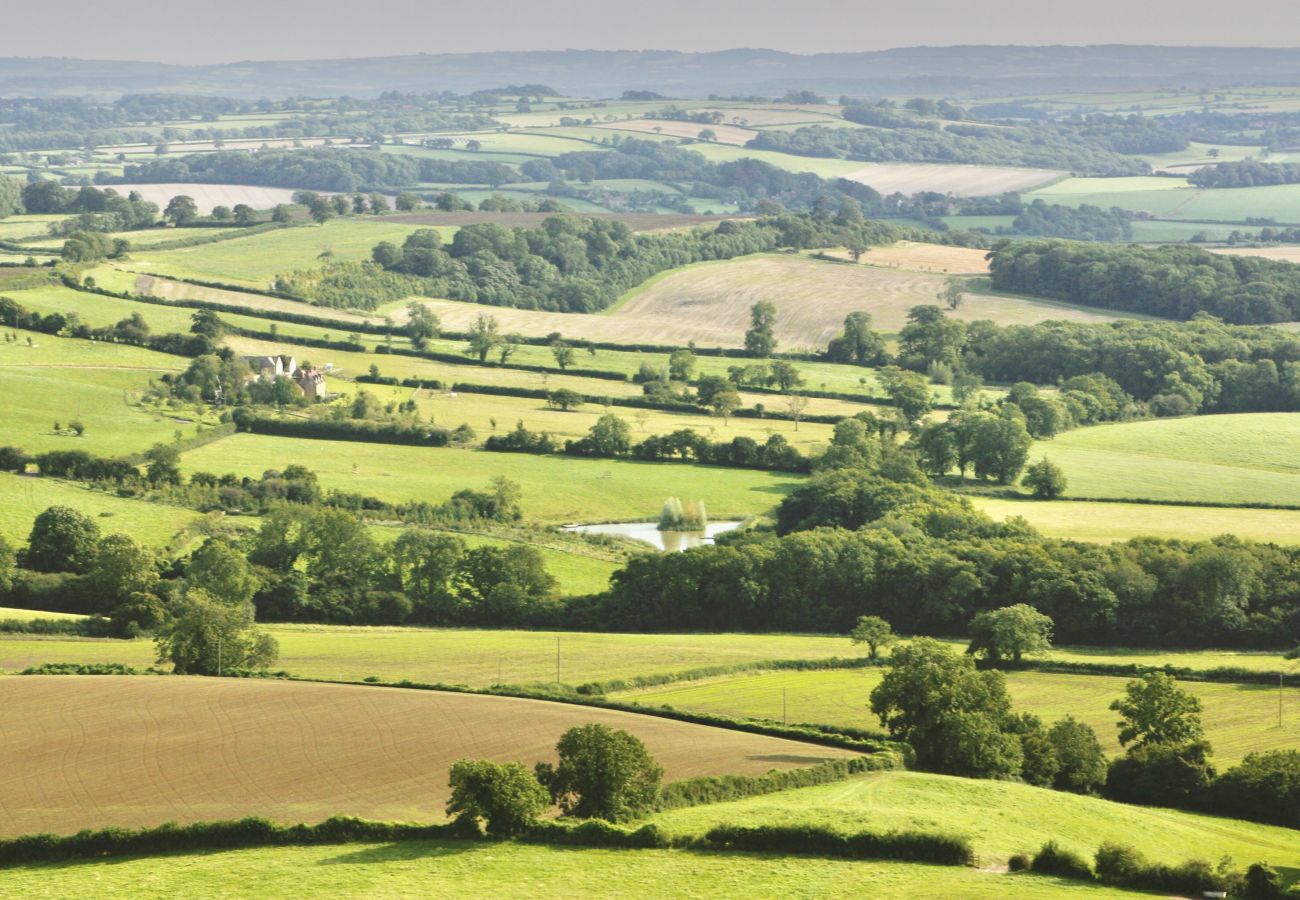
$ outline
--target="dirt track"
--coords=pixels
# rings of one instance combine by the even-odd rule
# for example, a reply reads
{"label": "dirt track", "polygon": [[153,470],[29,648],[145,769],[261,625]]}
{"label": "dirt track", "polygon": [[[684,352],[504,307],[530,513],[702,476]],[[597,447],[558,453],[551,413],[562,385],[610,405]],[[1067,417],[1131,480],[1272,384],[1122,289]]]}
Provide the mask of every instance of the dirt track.
{"label": "dirt track", "polygon": [[553,758],[553,746],[564,729],[599,721],[637,734],[665,767],[667,780],[726,773],[753,774],[851,755],[846,751],[646,716],[532,700],[360,686],[162,676],[11,676],[0,678],[0,698],[5,724],[0,733],[0,837],[40,831],[69,832],[88,827],[225,819],[257,814],[281,821],[315,821],[337,813],[387,819],[436,820],[442,817],[450,763],[465,757],[532,762]]}

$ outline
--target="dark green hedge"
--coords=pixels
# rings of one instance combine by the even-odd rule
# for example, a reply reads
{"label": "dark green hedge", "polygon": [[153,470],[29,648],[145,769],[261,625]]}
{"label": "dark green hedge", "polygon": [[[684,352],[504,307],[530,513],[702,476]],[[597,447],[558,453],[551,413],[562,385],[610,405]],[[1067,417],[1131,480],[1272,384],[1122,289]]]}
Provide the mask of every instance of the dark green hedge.
{"label": "dark green hedge", "polygon": [[973,865],[975,858],[973,847],[969,839],[964,836],[916,831],[870,832],[843,833],[827,827],[812,825],[773,825],[752,827],[724,825],[713,828],[705,836],[706,842],[718,849],[776,853],[794,853],[855,859],[886,859],[960,866]]}

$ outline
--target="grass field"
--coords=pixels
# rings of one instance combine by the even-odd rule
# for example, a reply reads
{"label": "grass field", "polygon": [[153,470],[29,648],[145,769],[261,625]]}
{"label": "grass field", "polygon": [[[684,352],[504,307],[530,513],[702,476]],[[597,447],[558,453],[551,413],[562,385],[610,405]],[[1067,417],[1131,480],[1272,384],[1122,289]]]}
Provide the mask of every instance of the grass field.
{"label": "grass field", "polygon": [[[845,782],[660,813],[653,819],[671,833],[686,834],[706,830],[716,823],[749,825],[823,823],[849,830],[916,829],[953,832],[970,836],[983,865],[1003,863],[1015,852],[1035,852],[1049,839],[1090,859],[1103,841],[1115,841],[1137,847],[1152,860],[1176,864],[1196,857],[1216,865],[1227,854],[1240,869],[1262,860],[1293,873],[1300,867],[1300,845],[1293,830],[1164,809],[1138,807],[1015,783],[968,779],[914,772],[881,772]],[[1008,896],[1020,896],[1018,883]]]}
{"label": "grass field", "polygon": [[139,542],[156,547],[166,546],[186,526],[200,518],[200,513],[192,510],[114,496],[60,480],[0,473],[0,533],[16,546],[25,545],[35,517],[50,506],[61,505],[74,508],[95,520],[103,533],[126,533]]}
{"label": "grass field", "polygon": [[369,260],[373,246],[385,240],[399,243],[417,228],[379,218],[335,219],[322,226],[304,225],[214,243],[163,251],[140,251],[132,255],[129,267],[140,272],[266,288],[276,275],[322,265],[322,253],[330,253],[333,260]]}
{"label": "grass field", "polygon": [[257,476],[267,469],[299,461],[317,473],[323,487],[370,495],[394,502],[413,500],[441,502],[461,488],[485,489],[491,477],[501,475],[521,484],[525,519],[533,522],[556,523],[655,519],[666,497],[675,496],[703,500],[713,519],[738,518],[766,513],[802,480],[798,476],[673,463],[647,463],[426,448],[329,441],[309,441],[240,434],[184,454],[183,470]]}
{"label": "grass field", "polygon": [[1300,505],[1300,413],[1260,413],[1149,420],[1076,429],[1035,445],[1031,453],[1034,458],[1046,457],[1062,467],[1068,480],[1068,494],[1081,497],[1134,498],[1160,501]]}
{"label": "grass field", "polygon": [[35,611],[31,610],[0,607],[0,619],[30,621],[36,619],[80,620],[87,617],[75,614],[53,612]]}
{"label": "grass field", "polygon": [[5,883],[20,897],[41,900],[79,895],[91,884],[100,896],[137,896],[144,885],[161,896],[243,897],[252,883],[259,898],[283,900],[332,895],[374,898],[402,898],[427,895],[433,884],[442,896],[559,898],[730,897],[822,898],[835,896],[958,897],[968,900],[1000,900],[1010,893],[1024,900],[1099,900],[1143,896],[1096,885],[1041,876],[997,874],[970,868],[768,855],[695,853],[690,851],[578,849],[509,843],[415,841],[385,844],[280,848],[29,866],[4,872]]}
{"label": "grass field", "polygon": [[[639,703],[715,713],[781,720],[783,697],[789,721],[873,728],[880,726],[868,708],[870,691],[882,678],[882,669],[758,673],[654,688],[621,696]],[[1275,687],[1185,681],[1182,686],[1201,700],[1207,737],[1214,746],[1214,759],[1221,767],[1238,762],[1247,752],[1293,748],[1300,740],[1300,688],[1290,687],[1284,692],[1283,729],[1277,726],[1278,692]],[[1068,714],[1093,727],[1108,754],[1121,751],[1116,735],[1116,714],[1107,708],[1110,702],[1121,695],[1128,678],[1015,671],[1007,676],[1008,689],[1016,710],[1034,713],[1049,724]]]}
{"label": "grass field", "polygon": [[898,192],[908,194],[923,192],[934,192],[959,196],[990,196],[1010,192],[1027,191],[1063,177],[1065,173],[1052,170],[1006,166],[956,165],[897,163],[875,163],[866,165],[843,177],[869,186],[885,196]]}
{"label": "grass field", "polygon": [[1073,206],[1088,204],[1108,208],[1116,206],[1133,211],[1147,212],[1166,219],[1229,222],[1243,222],[1248,218],[1271,218],[1280,223],[1300,223],[1300,185],[1290,184],[1257,187],[1203,190],[1189,186],[1184,179],[1173,177],[1136,176],[1120,178],[1071,178],[1025,194],[1027,200],[1042,199],[1049,203]]}
{"label": "grass field", "polygon": [[1047,536],[1106,543],[1147,535],[1188,540],[1206,540],[1222,534],[1234,534],[1244,539],[1285,544],[1300,544],[1300,511],[1243,508],[1147,504],[1142,503],[1019,500],[972,496],[975,505],[997,520],[1019,515]]}
{"label": "grass field", "polygon": [[41,831],[70,832],[86,827],[229,819],[255,814],[286,822],[317,820],[337,813],[398,820],[439,820],[448,795],[447,769],[464,757],[533,762],[554,759],[554,743],[565,729],[594,721],[630,731],[644,740],[671,780],[717,774],[754,774],[854,755],[849,751],[634,714],[532,700],[376,687],[194,678],[45,676],[17,678],[5,684],[7,730],[0,751],[0,796],[5,797],[4,837]]}

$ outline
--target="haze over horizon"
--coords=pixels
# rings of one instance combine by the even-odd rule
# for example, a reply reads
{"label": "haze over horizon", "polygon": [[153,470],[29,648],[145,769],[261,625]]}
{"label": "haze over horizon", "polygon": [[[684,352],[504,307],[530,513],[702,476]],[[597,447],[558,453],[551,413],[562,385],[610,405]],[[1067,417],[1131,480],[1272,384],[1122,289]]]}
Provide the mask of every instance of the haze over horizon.
{"label": "haze over horizon", "polygon": [[[1094,0],[1086,15],[1025,0],[1002,0],[977,6],[950,0],[924,0],[903,7],[850,0],[806,0],[792,16],[790,4],[772,0],[725,0],[704,4],[691,0],[660,0],[648,16],[644,5],[621,0],[564,0],[522,8],[508,0],[482,0],[473,6],[405,0],[371,0],[360,19],[354,5],[335,0],[285,0],[272,4],[251,0],[228,0],[219,6],[187,0],[136,0],[125,17],[120,8],[91,0],[63,0],[54,24],[76,22],[77,28],[7,29],[0,33],[0,57],[54,57],[195,64],[481,52],[545,51],[566,49],[712,51],[740,48],[764,48],[802,54],[859,52],[918,46],[977,45],[1083,45],[1100,44],[1300,48],[1300,20],[1285,0],[1239,0],[1231,20],[1189,15],[1182,0]],[[21,21],[30,4],[0,0],[0,13],[7,22]]]}

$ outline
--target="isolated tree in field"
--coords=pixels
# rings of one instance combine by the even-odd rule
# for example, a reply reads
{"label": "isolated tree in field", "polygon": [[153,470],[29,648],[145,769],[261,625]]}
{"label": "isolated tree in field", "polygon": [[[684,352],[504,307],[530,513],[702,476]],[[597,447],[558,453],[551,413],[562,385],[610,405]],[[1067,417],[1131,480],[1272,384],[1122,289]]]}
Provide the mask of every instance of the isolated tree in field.
{"label": "isolated tree in field", "polygon": [[546,405],[550,408],[568,411],[582,405],[585,401],[582,395],[569,389],[561,389],[547,393]]}
{"label": "isolated tree in field", "polygon": [[83,514],[68,507],[54,506],[46,509],[35,518],[26,549],[21,556],[22,567],[41,572],[86,572],[93,562],[101,532],[95,522]]}
{"label": "isolated tree in field", "polygon": [[1189,744],[1200,740],[1204,736],[1200,715],[1203,707],[1197,698],[1179,687],[1175,679],[1165,673],[1153,672],[1127,683],[1124,695],[1110,704],[1110,708],[1120,714],[1119,737],[1121,745],[1141,747],[1154,744]]}
{"label": "isolated tree in field", "polygon": [[629,452],[631,444],[631,429],[625,421],[613,413],[604,413],[590,429],[587,439],[595,454],[601,456],[620,456]]}
{"label": "isolated tree in field", "polygon": [[164,217],[175,225],[180,226],[186,225],[198,218],[199,212],[195,199],[186,195],[177,195],[170,200],[164,211]]}
{"label": "isolated tree in field", "polygon": [[870,694],[870,707],[893,738],[907,742],[915,749],[918,766],[927,770],[977,777],[1009,777],[1020,773],[1023,755],[1018,735],[1007,731],[1011,708],[1002,673],[977,670],[972,657],[959,655],[933,639],[921,638],[893,650],[887,674]]}
{"label": "isolated tree in field", "polygon": [[278,645],[274,638],[254,628],[254,611],[251,603],[231,604],[222,602],[201,589],[189,589],[174,608],[174,618],[159,629],[155,642],[159,662],[172,662],[176,674],[215,675],[232,671],[265,669],[278,658]]}
{"label": "isolated tree in field", "polygon": [[437,337],[440,332],[440,322],[436,315],[424,304],[417,302],[410,302],[407,307],[408,318],[403,330],[417,349],[422,349],[430,339]]}
{"label": "isolated tree in field", "polygon": [[751,327],[745,334],[744,343],[745,349],[753,355],[762,358],[770,357],[776,348],[777,342],[774,333],[774,326],[777,312],[774,304],[769,301],[761,301],[751,306]]}
{"label": "isolated tree in field", "polygon": [[783,360],[775,360],[770,367],[770,372],[772,380],[781,391],[789,391],[802,385],[804,380],[796,367],[790,363]]}
{"label": "isolated tree in field", "polygon": [[573,346],[562,340],[557,339],[551,342],[550,348],[557,365],[562,371],[566,370],[568,366],[572,364],[575,352]]}
{"label": "isolated tree in field", "polygon": [[740,395],[734,390],[728,389],[714,393],[710,399],[708,405],[713,415],[723,418],[724,426],[728,425],[730,416],[743,405]]}
{"label": "isolated tree in field", "polygon": [[946,306],[950,310],[955,310],[960,307],[964,299],[964,295],[969,289],[969,283],[963,279],[948,278],[937,296]]}
{"label": "isolated tree in field", "polygon": [[129,536],[111,533],[100,541],[87,574],[87,580],[95,593],[102,612],[108,612],[127,600],[134,593],[151,593],[156,590],[159,579],[157,560],[152,551],[135,543]]}
{"label": "isolated tree in field", "polygon": [[786,398],[785,404],[787,412],[795,423],[795,432],[799,431],[800,422],[804,415],[810,402],[809,398],[805,396],[796,394],[792,394]]}
{"label": "isolated tree in field", "polygon": [[240,604],[250,602],[259,585],[259,581],[248,562],[246,556],[225,542],[214,538],[210,538],[190,556],[185,568],[185,582],[188,589],[202,589],[219,601],[230,604]]}
{"label": "isolated tree in field", "polygon": [[398,211],[407,212],[411,211],[417,208],[421,205],[421,199],[419,195],[411,192],[402,192],[397,197],[395,201],[395,207]]}
{"label": "isolated tree in field", "polygon": [[566,815],[584,818],[602,818],[613,823],[634,819],[652,809],[657,800],[663,771],[650,754],[642,741],[629,733],[600,724],[590,724],[569,729],[557,743],[558,765],[540,764],[536,768],[538,780],[545,786]]}
{"label": "isolated tree in field", "polygon": [[700,131],[697,136],[698,140],[705,142],[717,142],[717,134],[713,129],[705,128]]}
{"label": "isolated tree in field", "polygon": [[235,223],[242,226],[248,226],[254,224],[257,219],[256,211],[250,206],[246,204],[236,204],[232,211]]}
{"label": "isolated tree in field", "polygon": [[870,313],[863,311],[856,311],[848,314],[844,321],[844,334],[831,340],[827,349],[827,355],[832,361],[854,363],[860,365],[878,365],[886,362],[887,354],[884,340],[872,327],[872,319]]}
{"label": "isolated tree in field", "polygon": [[467,353],[476,356],[481,364],[485,363],[488,356],[495,347],[500,339],[497,322],[495,317],[479,314],[469,331]]}
{"label": "isolated tree in field", "polygon": [[682,382],[690,381],[697,363],[697,359],[694,353],[688,349],[680,348],[673,351],[669,358],[668,369],[670,379]]}
{"label": "isolated tree in field", "polygon": [[1054,785],[1057,789],[1081,793],[1095,793],[1104,785],[1107,773],[1107,762],[1096,734],[1092,727],[1067,716],[1054,724],[1048,732],[1048,737],[1054,748],[1060,767],[1056,774]]}
{"label": "isolated tree in field", "polygon": [[1045,458],[1039,462],[1028,466],[1021,482],[1031,490],[1036,498],[1043,499],[1056,499],[1063,495],[1067,486],[1067,480],[1062,469]]}
{"label": "isolated tree in field", "polygon": [[896,638],[889,623],[883,618],[876,616],[860,616],[855,626],[850,632],[849,636],[853,644],[867,644],[870,659],[878,659],[880,649],[893,643]]}
{"label": "isolated tree in field", "polygon": [[853,235],[848,238],[845,243],[846,249],[855,263],[860,262],[862,256],[868,251],[870,246],[865,239],[857,235]]}
{"label": "isolated tree in field", "polygon": [[446,806],[447,815],[453,817],[457,823],[481,830],[494,837],[511,837],[521,834],[534,825],[550,801],[550,797],[533,773],[520,763],[499,763],[483,760],[462,759],[453,764],[449,773],[451,795]]}
{"label": "isolated tree in field", "polygon": [[1016,604],[1004,608],[978,613],[971,622],[968,629],[971,640],[967,650],[967,654],[981,654],[995,666],[1007,661],[1019,665],[1024,655],[1050,649],[1053,620],[1027,604]]}

